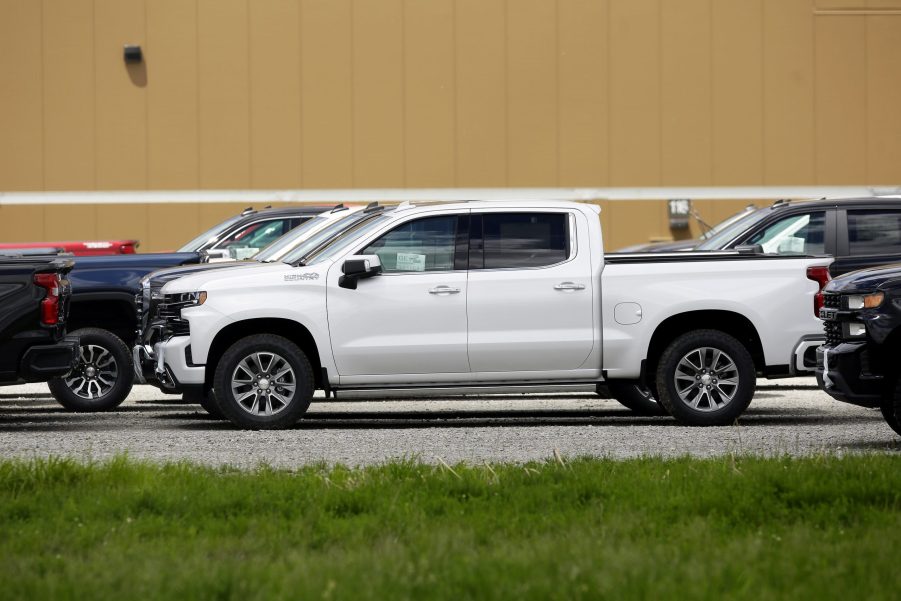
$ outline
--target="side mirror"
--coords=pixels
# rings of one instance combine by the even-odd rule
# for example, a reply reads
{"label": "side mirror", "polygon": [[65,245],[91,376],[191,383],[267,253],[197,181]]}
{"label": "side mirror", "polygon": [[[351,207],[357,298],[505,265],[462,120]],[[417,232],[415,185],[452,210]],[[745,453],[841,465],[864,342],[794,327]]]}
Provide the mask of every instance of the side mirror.
{"label": "side mirror", "polygon": [[202,262],[219,262],[231,259],[228,249],[210,249],[203,252],[204,257]]}
{"label": "side mirror", "polygon": [[346,259],[342,267],[342,271],[343,275],[339,278],[338,285],[343,288],[353,290],[357,289],[357,284],[360,279],[370,278],[381,273],[382,267],[378,255],[355,255]]}
{"label": "side mirror", "polygon": [[739,254],[746,255],[753,255],[764,254],[764,248],[759,244],[750,244],[746,245],[740,245],[735,247],[735,249]]}

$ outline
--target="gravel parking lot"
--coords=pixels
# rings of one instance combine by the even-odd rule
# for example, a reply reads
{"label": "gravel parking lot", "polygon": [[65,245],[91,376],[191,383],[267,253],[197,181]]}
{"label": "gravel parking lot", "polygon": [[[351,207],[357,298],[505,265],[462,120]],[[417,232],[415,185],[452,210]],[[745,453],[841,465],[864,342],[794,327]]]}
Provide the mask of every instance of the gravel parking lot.
{"label": "gravel parking lot", "polygon": [[552,457],[556,448],[565,458],[584,455],[623,458],[646,455],[707,457],[726,454],[803,455],[826,453],[901,452],[901,439],[885,424],[879,412],[837,403],[818,390],[809,378],[764,382],[739,426],[716,428],[685,428],[668,418],[635,417],[616,402],[585,393],[496,395],[425,400],[327,401],[320,399],[312,405],[307,417],[292,430],[263,432],[237,431],[228,423],[211,419],[199,406],[179,404],[179,397],[164,395],[150,386],[138,386],[118,411],[104,414],[71,414],[56,405],[43,384],[0,388],[0,452],[4,458],[19,457],[67,456],[82,459],[103,459],[125,453],[134,458],[162,461],[189,460],[208,464],[252,467],[263,463],[284,468],[319,461],[359,465],[406,457],[432,462],[529,461]]}

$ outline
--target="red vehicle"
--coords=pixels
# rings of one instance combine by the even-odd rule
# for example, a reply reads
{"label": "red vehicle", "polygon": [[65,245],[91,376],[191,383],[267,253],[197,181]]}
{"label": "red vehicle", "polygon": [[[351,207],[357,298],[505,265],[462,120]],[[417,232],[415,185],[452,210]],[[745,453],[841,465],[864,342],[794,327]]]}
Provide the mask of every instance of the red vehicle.
{"label": "red vehicle", "polygon": [[62,249],[62,252],[70,253],[76,256],[114,255],[121,254],[135,254],[139,241],[135,240],[102,240],[98,241],[56,242],[4,243],[0,243],[0,251],[19,250],[42,248]]}

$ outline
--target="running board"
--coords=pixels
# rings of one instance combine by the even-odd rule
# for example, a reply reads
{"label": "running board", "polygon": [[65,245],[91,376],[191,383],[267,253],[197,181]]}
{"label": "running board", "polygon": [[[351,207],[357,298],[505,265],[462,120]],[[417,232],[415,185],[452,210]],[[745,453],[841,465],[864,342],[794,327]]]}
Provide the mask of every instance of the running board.
{"label": "running board", "polygon": [[410,386],[386,388],[364,387],[332,387],[331,391],[336,400],[351,399],[436,397],[501,394],[563,393],[561,392],[580,393],[595,392],[598,382],[523,384],[463,385],[460,386],[424,387]]}

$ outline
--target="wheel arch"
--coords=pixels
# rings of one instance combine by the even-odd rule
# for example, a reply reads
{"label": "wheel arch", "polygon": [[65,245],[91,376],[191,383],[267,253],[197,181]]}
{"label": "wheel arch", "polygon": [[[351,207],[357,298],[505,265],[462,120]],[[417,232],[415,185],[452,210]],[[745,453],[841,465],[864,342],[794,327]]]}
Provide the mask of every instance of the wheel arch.
{"label": "wheel arch", "polygon": [[653,380],[660,357],[667,346],[680,335],[696,330],[705,329],[719,330],[734,337],[747,348],[754,362],[755,369],[759,372],[765,372],[766,363],[760,336],[752,322],[746,317],[736,312],[725,310],[700,310],[673,315],[659,324],[651,337],[643,371],[645,379],[649,377]]}
{"label": "wheel arch", "polygon": [[205,381],[205,387],[210,388],[216,368],[221,357],[232,344],[245,337],[256,334],[271,334],[281,336],[297,344],[306,355],[313,371],[314,383],[315,388],[322,388],[321,362],[318,347],[310,330],[297,321],[281,318],[253,318],[231,323],[217,333],[210,346],[206,362]]}
{"label": "wheel arch", "polygon": [[134,344],[136,335],[137,317],[133,298],[128,298],[124,296],[114,296],[76,295],[72,298],[65,328],[70,332],[85,328],[96,328],[106,330],[114,334],[130,347]]}

